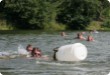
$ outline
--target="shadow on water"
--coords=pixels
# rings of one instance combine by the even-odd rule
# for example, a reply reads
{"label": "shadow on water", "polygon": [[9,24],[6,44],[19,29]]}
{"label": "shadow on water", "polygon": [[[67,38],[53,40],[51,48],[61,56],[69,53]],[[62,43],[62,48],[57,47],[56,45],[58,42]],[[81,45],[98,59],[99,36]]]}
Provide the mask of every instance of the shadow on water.
{"label": "shadow on water", "polygon": [[14,68],[0,68],[0,70],[12,70]]}
{"label": "shadow on water", "polygon": [[2,72],[1,71],[2,75],[19,75],[17,73],[11,72]]}
{"label": "shadow on water", "polygon": [[13,68],[0,68],[0,71],[2,75],[17,75],[19,74],[15,73]]}

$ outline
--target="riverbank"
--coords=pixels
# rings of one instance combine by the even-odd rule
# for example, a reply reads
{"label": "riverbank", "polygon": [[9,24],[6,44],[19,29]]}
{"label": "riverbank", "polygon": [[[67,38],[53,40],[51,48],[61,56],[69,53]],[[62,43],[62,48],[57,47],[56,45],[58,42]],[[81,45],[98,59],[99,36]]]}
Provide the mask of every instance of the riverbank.
{"label": "riverbank", "polygon": [[[13,33],[13,31],[47,31],[45,32],[56,31],[89,31],[93,30],[104,31],[110,31],[110,28],[105,27],[101,27],[97,28],[97,26],[94,26],[94,28],[87,28],[83,30],[68,30],[70,29],[65,30],[67,29],[63,30],[58,29],[60,30],[51,30],[53,29],[49,30],[50,29],[45,30],[41,30],[33,29],[34,30],[30,29],[32,30],[28,29],[18,29],[10,25],[0,25],[0,33],[3,32],[8,31]],[[95,27],[96,27],[96,28],[95,29]],[[14,32],[14,33],[15,33],[16,32]]]}
{"label": "riverbank", "polygon": [[[4,30],[2,31],[7,30],[25,30],[23,31],[30,30],[35,30],[35,31],[39,29],[33,29],[35,28],[31,29],[24,29],[26,28],[23,29],[17,28],[15,23],[13,23],[9,21],[2,15],[2,17],[0,17],[0,30]],[[94,30],[105,31],[110,31],[110,27],[103,26],[104,22],[96,21],[92,21],[85,27],[86,28],[82,30],[87,31]],[[44,26],[45,28],[44,29],[40,29],[40,30],[49,31],[60,31],[67,30],[67,31],[72,29],[68,29],[67,25],[60,24],[56,23],[51,23],[51,24],[47,26],[48,25]],[[74,30],[75,29],[71,30],[74,31]],[[83,29],[78,29],[81,30]]]}

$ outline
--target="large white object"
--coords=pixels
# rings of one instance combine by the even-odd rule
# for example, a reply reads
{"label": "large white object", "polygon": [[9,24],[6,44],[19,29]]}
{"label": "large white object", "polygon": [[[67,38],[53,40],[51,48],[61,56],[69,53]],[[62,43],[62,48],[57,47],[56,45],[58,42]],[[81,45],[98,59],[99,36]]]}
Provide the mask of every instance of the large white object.
{"label": "large white object", "polygon": [[18,54],[24,55],[28,55],[30,53],[28,52],[27,51],[22,45],[19,45],[18,48]]}
{"label": "large white object", "polygon": [[106,75],[110,75],[110,71],[109,74]]}
{"label": "large white object", "polygon": [[110,0],[108,0],[109,1],[110,3]]}
{"label": "large white object", "polygon": [[1,3],[2,0],[0,0]]}
{"label": "large white object", "polygon": [[80,43],[77,43],[73,44],[62,46],[58,48],[58,52],[56,52],[56,59],[60,61],[79,61],[84,60],[87,56],[87,50],[86,46]]}
{"label": "large white object", "polygon": [[0,75],[2,75],[2,73],[0,73]]}

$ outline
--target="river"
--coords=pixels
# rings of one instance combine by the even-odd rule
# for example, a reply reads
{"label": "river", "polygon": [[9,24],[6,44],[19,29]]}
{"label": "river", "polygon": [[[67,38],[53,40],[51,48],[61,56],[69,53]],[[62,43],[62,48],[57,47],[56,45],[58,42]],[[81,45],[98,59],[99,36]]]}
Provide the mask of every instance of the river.
{"label": "river", "polygon": [[[60,36],[60,32],[46,33],[48,32],[35,32],[34,30],[34,33],[30,32],[24,32],[26,33],[21,32],[17,33],[18,32],[8,33],[4,33],[0,34],[0,52],[8,52],[12,54],[17,54],[18,46],[21,45],[25,48],[28,45],[26,44],[31,44],[35,47],[39,47],[42,51],[43,55],[48,55],[46,56],[52,57],[53,53],[53,48],[69,44],[78,43],[78,42],[83,44],[87,47],[88,51],[88,55],[86,59],[84,61],[76,62],[66,62],[50,60],[46,60],[32,59],[22,57],[12,58],[0,59],[0,72],[4,75],[107,75],[110,71],[110,32],[105,32],[93,33],[92,35],[95,39],[95,41],[91,42],[86,41],[84,40],[74,39],[76,36],[78,32],[71,32],[73,31],[66,32],[68,36],[65,38],[64,38]],[[89,34],[87,31],[84,35],[86,38]]]}

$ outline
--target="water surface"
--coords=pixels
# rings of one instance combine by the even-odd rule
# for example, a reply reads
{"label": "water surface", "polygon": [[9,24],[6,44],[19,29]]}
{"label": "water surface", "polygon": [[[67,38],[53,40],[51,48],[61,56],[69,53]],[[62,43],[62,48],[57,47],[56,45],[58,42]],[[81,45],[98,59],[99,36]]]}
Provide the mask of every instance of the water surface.
{"label": "water surface", "polygon": [[[88,49],[88,56],[86,60],[79,62],[65,62],[50,60],[46,60],[32,59],[21,57],[14,58],[8,59],[10,58],[4,59],[0,59],[0,73],[1,71],[3,75],[107,75],[110,71],[110,32],[100,32],[97,34],[92,34],[92,35],[95,39],[95,41],[94,42],[90,42],[82,40],[74,39],[76,36],[77,32],[67,32],[68,35],[66,39],[60,36],[59,33],[60,32],[50,33],[42,32],[38,33],[38,32],[33,33],[25,32],[26,33],[18,32],[20,33],[15,32],[18,34],[12,33],[14,34],[7,33],[9,34],[0,34],[0,52],[8,52],[12,54],[17,54],[18,46],[19,44],[23,46],[25,48],[27,44],[31,44],[36,47],[39,47],[42,51],[44,55],[49,55],[47,56],[52,57],[53,53],[52,49],[56,47],[63,46],[61,45],[71,44],[79,42],[85,44]],[[90,33],[86,32],[87,33],[83,35],[86,37]]]}

